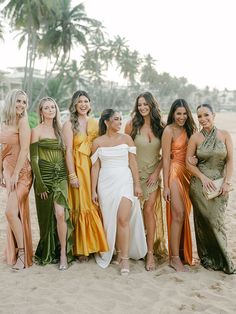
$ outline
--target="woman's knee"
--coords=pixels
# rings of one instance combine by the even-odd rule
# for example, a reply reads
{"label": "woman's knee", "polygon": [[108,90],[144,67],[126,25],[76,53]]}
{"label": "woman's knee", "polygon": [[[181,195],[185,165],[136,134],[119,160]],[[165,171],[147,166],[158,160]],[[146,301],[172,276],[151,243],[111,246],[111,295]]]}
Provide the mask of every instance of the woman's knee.
{"label": "woman's knee", "polygon": [[6,209],[6,210],[5,214],[8,221],[12,221],[12,220],[16,219],[17,215],[16,212],[10,209]]}
{"label": "woman's knee", "polygon": [[118,217],[118,224],[119,226],[124,228],[129,226],[129,221],[128,217]]}
{"label": "woman's knee", "polygon": [[55,216],[56,214],[56,218],[57,222],[62,222],[66,219],[63,218],[65,217],[64,210],[57,210]]}
{"label": "woman's knee", "polygon": [[176,210],[172,210],[172,220],[178,223],[182,223],[184,221],[185,215],[184,211],[181,209],[174,209]]}
{"label": "woman's knee", "polygon": [[148,215],[153,216],[154,214],[154,205],[156,204],[152,203],[147,204],[145,205],[143,210],[145,215]]}

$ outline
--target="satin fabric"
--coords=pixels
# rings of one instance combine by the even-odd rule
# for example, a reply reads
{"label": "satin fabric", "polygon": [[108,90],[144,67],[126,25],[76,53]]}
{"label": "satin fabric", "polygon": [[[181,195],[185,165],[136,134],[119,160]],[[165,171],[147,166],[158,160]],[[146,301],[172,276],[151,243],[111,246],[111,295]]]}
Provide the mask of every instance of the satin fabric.
{"label": "satin fabric", "polygon": [[[23,229],[23,233],[25,254],[25,267],[28,267],[32,265],[32,260],[33,252],[31,230],[30,220],[29,201],[29,193],[32,183],[32,173],[30,164],[27,158],[22,168],[19,175],[19,179],[17,185],[16,192],[18,201],[19,213],[19,217],[21,221]],[[13,132],[9,130],[7,131],[1,131],[0,136],[0,142],[3,146],[1,150],[1,154],[3,163],[3,174],[5,181],[7,194],[9,197],[10,191],[10,179],[14,171],[20,151],[19,133]],[[7,264],[13,265],[16,263],[17,253],[17,246],[15,238],[8,223],[7,232],[7,244],[5,252]]]}
{"label": "satin fabric", "polygon": [[[55,216],[54,202],[55,202],[65,208],[65,220],[67,224],[67,245],[66,249],[68,262],[73,261],[72,252],[72,234],[73,228],[70,218],[68,201],[67,176],[64,155],[64,151],[57,139],[43,139],[30,145],[30,152],[33,171],[35,176],[34,187],[37,213],[40,232],[40,239],[35,254],[35,258],[38,263],[43,265],[51,263],[57,263],[60,258],[60,243],[58,238],[56,217]],[[48,192],[48,199],[41,199],[40,194],[46,191]]]}
{"label": "satin fabric", "polygon": [[[214,270],[221,270],[228,274],[235,273],[235,267],[227,251],[227,240],[224,221],[228,200],[228,196],[224,196],[220,195],[211,200],[207,200],[203,193],[203,188],[200,179],[192,176],[190,188],[190,196],[193,204],[194,220],[196,238],[198,254],[202,265],[207,268],[210,268]],[[217,138],[217,129],[213,128],[209,134],[203,130],[201,131],[205,138],[205,139],[197,148],[196,154],[198,159],[197,168],[210,179],[215,180],[224,177],[224,171],[227,158],[227,150],[225,144]]]}
{"label": "satin fabric", "polygon": [[79,188],[72,188],[69,184],[69,205],[72,210],[71,215],[74,228],[74,241],[73,254],[76,256],[82,255],[87,256],[92,253],[99,252],[104,252],[108,250],[108,247],[99,209],[92,201],[91,192],[91,159],[90,161],[92,141],[98,136],[98,124],[95,119],[89,118],[87,126],[87,134],[83,134],[79,133],[74,135],[73,142],[73,152],[75,167],[75,171],[80,183]]}
{"label": "satin fabric", "polygon": [[139,175],[142,189],[143,193],[143,197],[141,200],[141,207],[143,207],[145,201],[149,199],[149,194],[157,190],[157,196],[154,211],[155,214],[156,226],[154,244],[154,254],[156,255],[157,259],[161,259],[167,255],[166,243],[164,222],[162,201],[161,192],[161,178],[154,184],[148,187],[147,184],[148,177],[152,174],[157,167],[160,161],[161,157],[160,155],[161,143],[159,138],[154,137],[150,142],[147,137],[139,133],[135,136],[134,142],[137,149],[137,160],[139,171]]}
{"label": "satin fabric", "polygon": [[128,163],[128,157],[129,153],[136,153],[136,148],[123,144],[112,147],[99,147],[92,157],[92,162],[95,163],[98,157],[101,163],[101,168],[99,172],[98,185],[98,192],[99,202],[101,209],[108,243],[109,247],[109,251],[105,253],[95,254],[96,261],[100,267],[105,268],[110,264],[115,249],[117,222],[117,213],[122,198],[124,197],[132,201],[132,205],[130,223],[130,234],[129,257],[137,260],[146,256],[147,248],[145,234],[140,204],[139,200],[134,196],[132,175]]}
{"label": "satin fabric", "polygon": [[[186,131],[184,129],[180,136],[172,142],[171,147],[171,158],[169,174],[169,184],[170,190],[173,183],[177,183],[178,188],[185,207],[185,216],[182,231],[180,245],[179,255],[183,262],[192,265],[192,243],[190,226],[189,217],[191,209],[191,202],[189,196],[189,192],[190,180],[191,176],[189,171],[186,169],[185,160],[186,156],[187,144],[188,140]],[[170,234],[172,219],[171,208],[171,204],[167,202],[166,206],[167,224],[169,257],[172,255],[170,245]],[[174,200],[171,201],[174,202]]]}

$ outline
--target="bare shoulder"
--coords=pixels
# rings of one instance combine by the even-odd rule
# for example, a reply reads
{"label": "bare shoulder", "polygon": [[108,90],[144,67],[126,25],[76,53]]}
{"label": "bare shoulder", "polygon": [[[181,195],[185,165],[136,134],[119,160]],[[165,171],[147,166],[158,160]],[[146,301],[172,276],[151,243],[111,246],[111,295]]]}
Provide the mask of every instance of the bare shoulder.
{"label": "bare shoulder", "polygon": [[221,135],[226,138],[231,136],[229,132],[227,130],[217,129],[220,134]]}
{"label": "bare shoulder", "polygon": [[70,120],[66,120],[68,121],[65,121],[63,125],[63,129],[67,130],[72,129],[72,124]]}
{"label": "bare shoulder", "polygon": [[170,125],[168,125],[164,128],[163,135],[172,137],[173,135],[173,127]]}
{"label": "bare shoulder", "polygon": [[131,136],[127,134],[122,134],[122,141],[126,144],[130,146],[134,146],[134,144],[133,140]]}

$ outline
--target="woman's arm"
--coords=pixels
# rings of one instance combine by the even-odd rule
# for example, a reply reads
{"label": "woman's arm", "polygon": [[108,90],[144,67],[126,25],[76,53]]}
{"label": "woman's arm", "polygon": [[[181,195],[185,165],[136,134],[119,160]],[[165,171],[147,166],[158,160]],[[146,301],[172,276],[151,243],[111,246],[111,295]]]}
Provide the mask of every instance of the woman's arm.
{"label": "woman's arm", "polygon": [[225,173],[224,182],[221,189],[222,194],[224,195],[229,192],[232,188],[232,184],[231,181],[233,173],[233,144],[232,139],[229,133],[225,131],[225,143],[227,151],[227,158],[225,166]]}
{"label": "woman's arm", "polygon": [[[98,158],[92,166],[91,171],[91,188],[92,200],[97,206],[98,204],[97,186],[97,185],[100,168],[100,161]],[[92,143],[92,154],[94,154],[98,148],[97,140]]]}
{"label": "woman's arm", "polygon": [[163,169],[163,173],[164,193],[164,197],[165,201],[169,202],[170,200],[170,196],[169,177],[170,168],[171,154],[171,145],[173,136],[171,128],[167,126],[164,130],[162,137],[162,149]]}
{"label": "woman's arm", "polygon": [[129,120],[126,124],[125,126],[124,133],[130,135],[132,131],[132,120]]}
{"label": "woman's arm", "polygon": [[2,145],[0,142],[0,186],[5,186],[5,184],[3,176],[3,169],[2,154]]}
{"label": "woman's arm", "polygon": [[15,168],[12,175],[10,179],[10,188],[12,192],[16,187],[21,169],[23,168],[25,161],[27,158],[29,152],[30,138],[30,133],[31,135],[30,128],[28,122],[27,116],[23,116],[19,121],[19,134],[20,150],[16,164]]}
{"label": "woman's arm", "polygon": [[69,122],[68,120],[63,126],[63,131],[62,129],[63,137],[66,147],[66,161],[67,167],[69,174],[69,181],[72,187],[75,188],[79,188],[79,181],[75,171],[75,167],[73,153],[73,133],[70,120]]}
{"label": "woman's arm", "polygon": [[[140,197],[142,197],[143,193],[141,187],[139,175],[138,164],[137,165],[136,155],[132,153],[129,153],[129,166],[131,170],[133,178],[134,184],[134,192],[135,196]],[[135,145],[132,139],[129,135],[125,135],[126,142],[129,147],[135,147]]]}
{"label": "woman's arm", "polygon": [[157,182],[159,178],[161,170],[163,166],[163,160],[161,157],[161,159],[154,171],[148,178],[147,182],[147,186],[149,187]]}

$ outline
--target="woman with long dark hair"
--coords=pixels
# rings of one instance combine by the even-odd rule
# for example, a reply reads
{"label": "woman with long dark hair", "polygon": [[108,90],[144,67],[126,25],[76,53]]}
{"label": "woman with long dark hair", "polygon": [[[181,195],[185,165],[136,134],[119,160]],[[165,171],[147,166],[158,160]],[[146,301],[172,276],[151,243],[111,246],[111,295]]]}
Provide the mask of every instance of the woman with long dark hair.
{"label": "woman with long dark hair", "polygon": [[66,270],[68,267],[68,262],[72,262],[72,232],[73,228],[70,219],[68,200],[67,178],[66,167],[64,159],[64,147],[61,130],[60,117],[59,109],[54,99],[50,97],[44,97],[39,101],[38,112],[40,122],[38,126],[32,130],[30,150],[31,158],[31,162],[35,178],[34,184],[35,196],[38,220],[40,232],[40,239],[35,254],[35,258],[38,263],[43,265],[50,263],[56,263],[60,260],[59,267],[60,270]]}
{"label": "woman with long dark hair", "polygon": [[[214,124],[214,120],[215,114],[211,105],[204,104],[197,107],[197,115],[201,130],[190,137],[186,158],[187,167],[193,174],[190,185],[190,196],[193,206],[195,230],[198,254],[202,265],[206,268],[223,271],[228,274],[236,273],[235,267],[227,251],[227,241],[224,222],[225,214],[227,206],[229,193],[232,188],[233,162],[233,145],[231,137],[227,131],[216,128]],[[205,190],[216,193],[214,197],[208,199],[203,192]],[[199,162],[195,165],[191,164],[189,161],[195,154]],[[218,194],[216,192],[216,182],[220,182]]]}
{"label": "woman with long dark hair", "polygon": [[92,150],[93,151],[92,160],[93,164],[92,169],[92,198],[95,203],[100,205],[102,213],[109,249],[108,253],[98,254],[95,255],[96,260],[99,265],[104,268],[108,266],[111,261],[115,248],[119,253],[119,260],[115,260],[121,267],[121,275],[127,275],[129,272],[129,258],[139,259],[145,256],[147,250],[146,246],[145,235],[140,206],[138,199],[135,197],[141,197],[142,193],[138,173],[137,163],[135,156],[136,150],[132,138],[128,135],[119,133],[121,126],[121,113],[112,109],[107,109],[102,112],[99,122],[99,137],[94,140]]}
{"label": "woman with long dark hair", "polygon": [[192,266],[192,246],[190,225],[189,220],[189,216],[191,208],[191,204],[189,196],[190,174],[186,167],[185,161],[188,141],[190,137],[196,130],[196,126],[187,102],[183,99],[176,99],[173,103],[170,109],[167,120],[167,125],[164,130],[162,138],[163,166],[164,190],[164,198],[166,202],[167,220],[169,251],[169,264],[177,271],[187,271],[183,264],[184,262]]}
{"label": "woman with long dark hair", "polygon": [[91,169],[91,159],[90,161],[92,141],[98,136],[98,121],[88,116],[91,110],[90,97],[85,91],[78,90],[73,95],[69,109],[70,113],[70,120],[65,123],[63,127],[63,131],[66,148],[66,161],[69,174],[69,204],[72,211],[72,220],[74,228],[74,242],[73,253],[81,262],[88,261],[88,258],[91,253],[104,252],[108,250],[106,239],[101,219],[99,213],[99,208],[92,202],[91,191],[91,179],[90,175]]}
{"label": "woman with long dark hair", "polygon": [[161,197],[161,187],[160,172],[162,168],[162,161],[160,152],[161,148],[161,139],[164,128],[159,106],[156,99],[154,97],[150,92],[144,92],[137,97],[132,114],[132,119],[126,124],[125,131],[127,134],[131,135],[137,149],[137,159],[141,184],[143,195],[141,202],[145,226],[148,251],[146,258],[146,270],[150,271],[155,269],[154,254],[160,259],[166,255],[166,248],[164,232],[163,213]]}
{"label": "woman with long dark hair", "polygon": [[30,164],[28,158],[30,139],[30,130],[28,122],[27,113],[28,98],[25,92],[21,90],[13,90],[8,93],[6,98],[2,113],[2,120],[0,134],[1,151],[0,158],[0,184],[6,188],[7,192],[7,196],[6,217],[8,222],[6,256],[6,260],[8,264],[13,265],[13,269],[19,270],[32,265],[32,258],[33,254],[29,208],[29,194],[32,183],[32,173]]}

